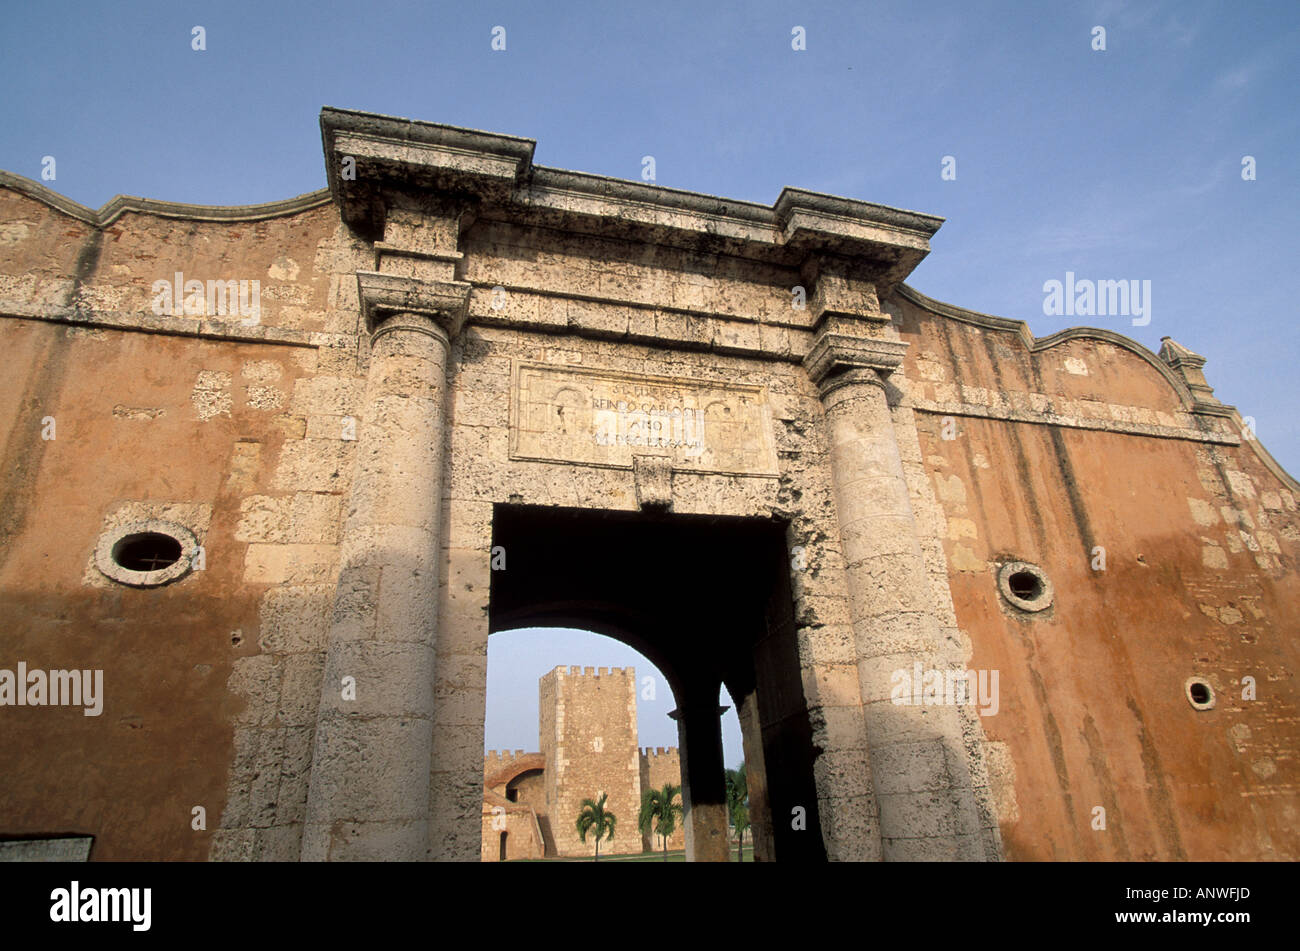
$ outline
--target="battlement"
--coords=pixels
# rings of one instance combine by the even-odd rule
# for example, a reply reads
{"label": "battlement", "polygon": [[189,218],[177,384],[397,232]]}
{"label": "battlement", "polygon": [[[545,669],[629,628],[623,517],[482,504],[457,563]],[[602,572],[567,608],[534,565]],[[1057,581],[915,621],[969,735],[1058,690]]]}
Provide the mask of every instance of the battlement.
{"label": "battlement", "polygon": [[650,747],[640,748],[640,755],[644,757],[651,758],[661,756],[677,756],[679,751],[678,747],[658,747],[652,748]]}
{"label": "battlement", "polygon": [[635,668],[631,666],[624,668],[600,667],[602,668],[559,665],[551,673],[561,678],[594,677],[620,677],[635,678]]}
{"label": "battlement", "polygon": [[526,755],[533,755],[535,751],[531,752],[520,749],[512,751],[508,750],[489,750],[485,752],[484,757],[485,763],[492,763],[497,764],[520,758]]}

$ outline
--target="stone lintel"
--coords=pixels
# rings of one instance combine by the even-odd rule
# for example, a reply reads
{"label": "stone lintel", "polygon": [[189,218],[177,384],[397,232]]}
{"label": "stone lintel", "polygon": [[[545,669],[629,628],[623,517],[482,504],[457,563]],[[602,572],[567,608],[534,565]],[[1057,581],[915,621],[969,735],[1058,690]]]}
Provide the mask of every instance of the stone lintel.
{"label": "stone lintel", "polygon": [[372,332],[386,316],[398,313],[423,314],[433,319],[451,339],[455,338],[464,322],[471,284],[458,281],[424,281],[392,274],[358,271],[356,274],[360,301],[367,326]]}

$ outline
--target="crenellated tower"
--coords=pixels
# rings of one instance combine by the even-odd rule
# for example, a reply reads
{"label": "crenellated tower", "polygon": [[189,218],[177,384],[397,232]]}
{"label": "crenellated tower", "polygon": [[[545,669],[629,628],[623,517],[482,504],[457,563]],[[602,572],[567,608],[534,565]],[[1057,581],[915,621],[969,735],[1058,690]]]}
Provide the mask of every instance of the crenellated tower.
{"label": "crenellated tower", "polygon": [[540,747],[546,762],[546,808],[559,855],[593,854],[596,847],[591,833],[584,844],[574,828],[584,798],[598,800],[601,793],[608,794],[606,806],[617,818],[614,840],[601,842],[601,852],[640,852],[643,844],[637,826],[641,794],[641,769],[636,716],[636,681],[634,668],[557,667],[540,679]]}

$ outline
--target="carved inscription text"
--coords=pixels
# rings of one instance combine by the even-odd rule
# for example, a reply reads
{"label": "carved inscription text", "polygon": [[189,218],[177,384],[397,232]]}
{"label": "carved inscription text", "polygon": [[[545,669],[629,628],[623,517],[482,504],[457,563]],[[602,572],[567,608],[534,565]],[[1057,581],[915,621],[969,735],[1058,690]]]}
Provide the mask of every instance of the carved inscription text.
{"label": "carved inscription text", "polygon": [[631,469],[635,455],[657,455],[669,458],[675,470],[750,475],[775,475],[777,471],[767,393],[763,387],[615,373],[568,366],[516,364],[511,426],[511,457]]}

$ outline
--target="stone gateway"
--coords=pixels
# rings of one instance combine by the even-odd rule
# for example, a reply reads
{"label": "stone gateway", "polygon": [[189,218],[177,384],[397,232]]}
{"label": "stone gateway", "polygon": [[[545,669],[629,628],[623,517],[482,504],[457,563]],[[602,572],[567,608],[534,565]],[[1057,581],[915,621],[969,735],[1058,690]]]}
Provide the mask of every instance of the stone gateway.
{"label": "stone gateway", "polygon": [[[487,641],[494,631],[560,624],[618,637],[662,670],[676,699],[687,858],[722,862],[728,851],[718,693],[725,684],[742,723],[756,861],[1300,859],[1295,617],[1300,613],[1300,488],[1205,381],[1205,358],[1169,338],[1158,354],[1108,329],[1070,329],[1036,340],[1024,324],[932,301],[907,284],[941,218],[789,188],[768,206],[537,166],[529,139],[330,108],[320,113],[328,189],[266,206],[207,207],[122,197],[92,211],[22,177],[0,172],[0,452],[0,669],[103,671],[99,717],[56,705],[0,706],[0,839],[89,839],[92,860],[480,860]],[[981,703],[899,698],[919,666],[922,684],[974,673]],[[154,284],[177,276],[250,294],[193,294],[156,308]]]}

